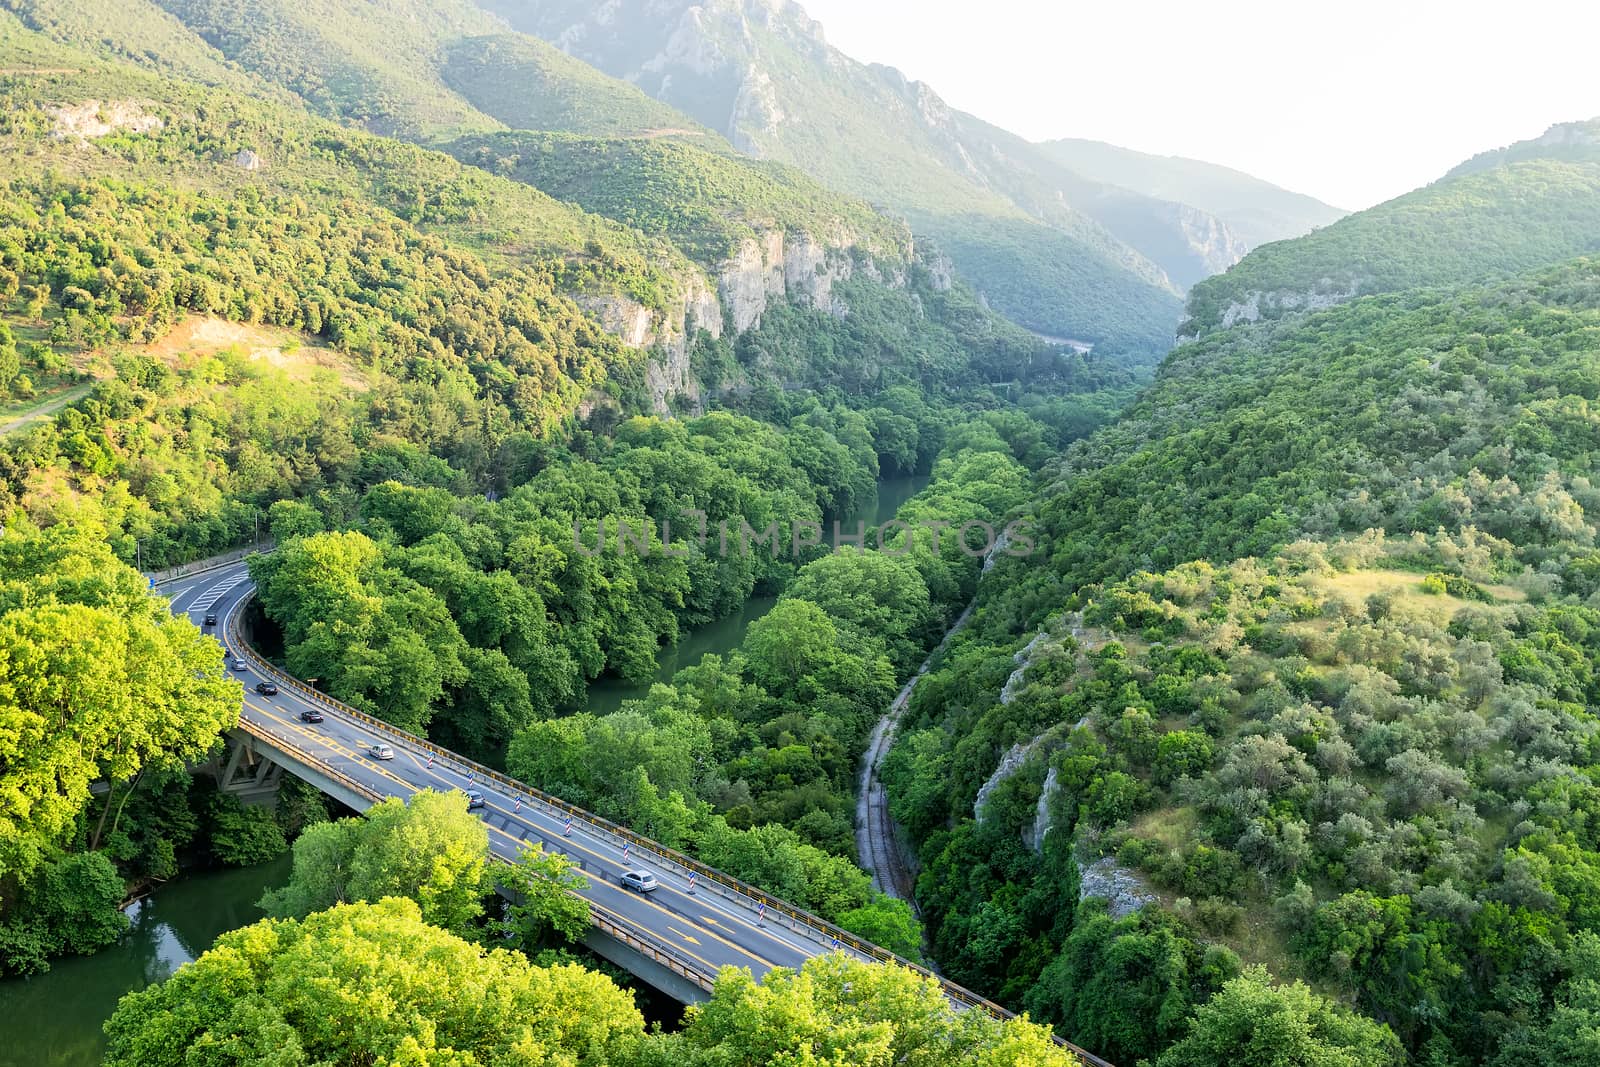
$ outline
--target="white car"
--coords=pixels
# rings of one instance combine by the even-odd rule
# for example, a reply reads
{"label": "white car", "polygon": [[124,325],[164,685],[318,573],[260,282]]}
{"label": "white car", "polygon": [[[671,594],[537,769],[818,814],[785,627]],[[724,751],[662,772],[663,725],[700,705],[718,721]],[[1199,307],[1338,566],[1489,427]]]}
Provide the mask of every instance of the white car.
{"label": "white car", "polygon": [[371,759],[388,761],[394,759],[395,755],[394,749],[390,745],[379,743],[375,743],[368,748],[368,754]]}
{"label": "white car", "polygon": [[648,871],[630,870],[621,875],[619,881],[623,887],[641,893],[649,893],[654,891],[660,886],[654,875]]}

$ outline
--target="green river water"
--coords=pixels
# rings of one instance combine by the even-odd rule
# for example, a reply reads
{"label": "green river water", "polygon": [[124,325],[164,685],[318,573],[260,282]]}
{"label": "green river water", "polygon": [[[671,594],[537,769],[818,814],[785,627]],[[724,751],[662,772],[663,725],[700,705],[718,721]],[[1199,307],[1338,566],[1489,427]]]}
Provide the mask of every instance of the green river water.
{"label": "green river water", "polygon": [[[645,698],[652,684],[669,681],[677,669],[696,665],[706,653],[726,654],[740,645],[750,624],[767,613],[776,602],[776,597],[751,597],[740,611],[685,634],[676,645],[665,649],[658,656],[658,669],[654,678],[644,683],[633,683],[614,677],[603,677],[590,684],[587,691],[587,709],[597,715],[616,711],[625,700]],[[899,508],[929,484],[930,475],[918,474],[879,480],[875,499],[857,513],[841,521],[841,531],[853,534],[858,521],[874,527],[894,517]],[[824,540],[831,538],[831,528]]]}
{"label": "green river water", "polygon": [[[119,943],[91,957],[60,959],[43,976],[0,981],[0,1067],[90,1067],[99,1063],[104,1047],[102,1027],[123,994],[156,983],[205,951],[220,934],[263,918],[255,903],[266,889],[280,885],[288,878],[288,857],[255,868],[194,873],[162,887],[128,909],[133,926]],[[656,681],[667,681],[678,668],[696,664],[705,653],[724,654],[739,646],[750,623],[765,614],[776,601],[772,598],[751,598],[740,612],[685,634],[676,646],[662,651]],[[881,480],[875,502],[842,523],[847,531],[859,520],[874,526],[892,518],[898,508],[929,483],[927,474]],[[588,708],[600,714],[616,710],[624,700],[645,697],[651,683],[635,684],[602,677],[588,688]]]}
{"label": "green river water", "polygon": [[195,873],[159,888],[129,908],[131,928],[119,943],[93,956],[57,959],[48,973],[32,978],[0,981],[0,1067],[90,1067],[99,1063],[104,1046],[102,1026],[123,994],[156,983],[205,951],[220,934],[263,918],[255,903],[266,889],[283,884],[289,872],[289,857],[251,868]]}

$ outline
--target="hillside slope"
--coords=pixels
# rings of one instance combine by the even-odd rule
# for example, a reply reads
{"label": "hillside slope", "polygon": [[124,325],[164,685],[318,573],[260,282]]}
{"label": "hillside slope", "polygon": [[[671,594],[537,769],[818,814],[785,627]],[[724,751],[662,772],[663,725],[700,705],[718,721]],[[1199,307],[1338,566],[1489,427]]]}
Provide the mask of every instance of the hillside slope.
{"label": "hillside slope", "polygon": [[[998,562],[980,588],[975,618],[916,692],[884,771],[895,813],[919,844],[918,896],[939,961],[953,977],[1056,1023],[1065,1036],[1121,1063],[1152,1059],[1183,1036],[1182,1014],[1241,962],[1313,981],[1391,1027],[1415,1059],[1491,1065],[1547,1061],[1561,1045],[1563,1000],[1587,971],[1568,948],[1600,933],[1591,890],[1600,862],[1593,822],[1600,691],[1600,499],[1592,480],[1600,460],[1599,261],[1584,259],[1485,286],[1369,296],[1323,312],[1223,330],[1175,349],[1148,392],[1117,423],[1065,452],[1036,505],[1038,557]],[[1063,880],[1089,898],[1063,919]],[[1503,951],[1505,928],[1516,928],[1519,951]]]}
{"label": "hillside slope", "polygon": [[1600,162],[1600,117],[1584,121],[1555,124],[1539,137],[1480,153],[1452,169],[1445,177],[1450,178],[1530,159],[1554,159],[1572,162]]}
{"label": "hillside slope", "polygon": [[1182,262],[1165,271],[1085,210],[1084,180],[1066,174],[1024,142],[949,108],[932,90],[888,68],[863,65],[828,46],[818,26],[795,4],[726,3],[713,5],[623,3],[598,9],[589,4],[486,0],[485,6],[525,30],[689,113],[747,153],[800,167],[829,186],[907,215],[917,230],[934,238],[992,304],[1019,323],[1044,333],[1159,352],[1168,346],[1176,286],[1168,274],[1189,274],[1195,254],[1168,205],[1150,202],[1139,224],[1177,235],[1168,245],[1182,248]]}
{"label": "hillside slope", "polygon": [[1503,277],[1600,250],[1600,158],[1558,145],[1530,142],[1504,157],[1487,156],[1428,186],[1343,219],[1301,239],[1262,246],[1225,274],[1208,279],[1191,291],[1182,336],[1189,337],[1247,322],[1330,306],[1358,296],[1432,285],[1451,286]]}

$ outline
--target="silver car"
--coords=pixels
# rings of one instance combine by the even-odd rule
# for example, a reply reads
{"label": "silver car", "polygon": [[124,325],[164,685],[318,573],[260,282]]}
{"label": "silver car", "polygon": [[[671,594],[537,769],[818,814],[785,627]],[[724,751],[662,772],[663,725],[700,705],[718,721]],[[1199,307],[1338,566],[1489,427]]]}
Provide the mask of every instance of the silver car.
{"label": "silver car", "polygon": [[389,745],[381,743],[375,743],[370,746],[367,751],[370,758],[385,761],[394,759],[395,755],[394,749]]}
{"label": "silver car", "polygon": [[650,893],[659,888],[659,882],[653,874],[647,871],[631,870],[621,874],[619,881],[623,887],[641,893]]}

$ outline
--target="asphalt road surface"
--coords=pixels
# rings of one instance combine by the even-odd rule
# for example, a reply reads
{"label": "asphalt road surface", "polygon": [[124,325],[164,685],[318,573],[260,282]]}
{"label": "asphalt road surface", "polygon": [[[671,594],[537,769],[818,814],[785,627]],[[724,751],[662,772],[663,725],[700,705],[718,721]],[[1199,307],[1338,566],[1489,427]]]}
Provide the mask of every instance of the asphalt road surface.
{"label": "asphalt road surface", "polygon": [[[510,861],[535,843],[570,856],[588,882],[581,892],[596,908],[651,933],[674,950],[703,965],[710,976],[724,966],[746,967],[758,978],[775,966],[796,968],[806,959],[835,949],[815,931],[775,914],[760,915],[754,902],[701,883],[691,893],[685,873],[668,860],[630,846],[625,860],[621,843],[603,828],[567,817],[495,781],[470,776],[466,768],[422,750],[403,733],[379,729],[343,714],[336,705],[306,696],[285,686],[270,698],[254,691],[263,674],[250,669],[233,672],[245,685],[243,720],[284,737],[326,766],[378,794],[404,798],[422,789],[479,791],[486,803],[477,813],[488,827],[492,852]],[[208,612],[215,612],[217,625],[205,628],[223,641],[229,618],[237,614],[254,590],[243,563],[163,584],[159,592],[170,598],[173,612],[189,615],[198,626]],[[627,870],[652,872],[660,887],[647,895],[622,888],[618,878]],[[379,742],[392,746],[395,757],[383,761],[368,754],[368,747]],[[318,725],[301,722],[300,713],[314,707],[325,717]],[[230,669],[235,650],[228,647]]]}

